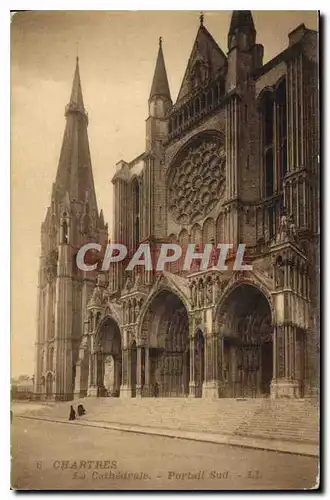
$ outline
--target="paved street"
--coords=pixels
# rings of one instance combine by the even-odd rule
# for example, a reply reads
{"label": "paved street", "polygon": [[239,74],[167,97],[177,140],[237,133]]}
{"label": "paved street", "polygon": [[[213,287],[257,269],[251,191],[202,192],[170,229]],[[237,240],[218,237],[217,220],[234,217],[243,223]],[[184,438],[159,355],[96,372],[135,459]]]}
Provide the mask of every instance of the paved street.
{"label": "paved street", "polygon": [[24,419],[14,415],[12,426],[12,487],[16,489],[91,489],[95,490],[164,489],[191,489],[195,490],[212,489],[218,490],[235,489],[282,489],[310,488],[314,486],[318,468],[316,459],[307,457],[176,439],[167,438],[78,426],[71,423],[63,424]]}

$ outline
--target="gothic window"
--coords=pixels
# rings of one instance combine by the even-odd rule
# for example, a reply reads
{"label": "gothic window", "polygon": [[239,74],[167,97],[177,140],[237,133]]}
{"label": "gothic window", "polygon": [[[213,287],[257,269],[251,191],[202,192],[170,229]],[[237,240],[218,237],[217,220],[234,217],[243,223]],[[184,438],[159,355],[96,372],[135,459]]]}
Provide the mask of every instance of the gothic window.
{"label": "gothic window", "polygon": [[180,233],[179,237],[179,241],[180,245],[184,247],[188,245],[189,241],[189,235],[187,231],[188,230],[183,229]]}
{"label": "gothic window", "polygon": [[272,146],[273,144],[273,100],[272,96],[269,92],[265,98],[264,105],[264,120],[265,142],[265,146]]}
{"label": "gothic window", "polygon": [[62,241],[65,245],[66,244],[68,243],[68,225],[66,221],[63,221],[62,228],[63,232],[63,236]]}
{"label": "gothic window", "polygon": [[283,179],[286,174],[287,170],[287,131],[286,108],[286,83],[284,79],[277,88],[276,95],[277,111],[278,133],[278,137],[279,145],[278,143],[279,156],[278,161],[279,169],[278,178],[279,190],[283,190]]}
{"label": "gothic window", "polygon": [[224,243],[224,220],[223,213],[220,213],[217,220],[217,226],[216,233],[217,243]]}
{"label": "gothic window", "polygon": [[196,114],[199,114],[200,110],[200,102],[198,97],[195,102],[195,110]]}
{"label": "gothic window", "polygon": [[262,106],[263,134],[263,153],[265,176],[265,191],[266,197],[271,197],[274,193],[275,188],[274,181],[274,134],[273,125],[274,121],[273,112],[273,97],[271,93],[267,92],[263,99]]}
{"label": "gothic window", "polygon": [[135,226],[135,247],[139,244],[140,236],[140,228],[139,217],[136,217]]}
{"label": "gothic window", "polygon": [[214,232],[214,223],[213,219],[209,218],[204,222],[203,229],[203,245],[208,244],[213,242],[215,237]]}
{"label": "gothic window", "polygon": [[139,184],[137,180],[135,180],[133,185],[134,205],[134,214],[133,233],[133,237],[134,249],[138,246],[140,239],[140,189]]}
{"label": "gothic window", "polygon": [[[277,191],[283,191],[283,180],[287,171],[287,122],[286,115],[287,111],[286,106],[286,83],[284,79],[278,86],[274,95],[269,90],[265,94],[262,102],[263,142],[263,155],[265,174],[265,194],[268,198],[273,195],[277,185]],[[276,124],[276,132],[273,125]]]}
{"label": "gothic window", "polygon": [[136,182],[135,185],[135,211],[137,216],[139,215],[140,207],[140,191],[138,182]]}
{"label": "gothic window", "polygon": [[195,245],[200,245],[202,242],[202,232],[201,228],[199,224],[195,224],[192,229],[191,232],[191,242],[197,244]]}
{"label": "gothic window", "polygon": [[272,196],[272,195],[274,191],[274,159],[273,148],[269,148],[266,152],[265,155],[265,159],[266,181],[266,197]]}

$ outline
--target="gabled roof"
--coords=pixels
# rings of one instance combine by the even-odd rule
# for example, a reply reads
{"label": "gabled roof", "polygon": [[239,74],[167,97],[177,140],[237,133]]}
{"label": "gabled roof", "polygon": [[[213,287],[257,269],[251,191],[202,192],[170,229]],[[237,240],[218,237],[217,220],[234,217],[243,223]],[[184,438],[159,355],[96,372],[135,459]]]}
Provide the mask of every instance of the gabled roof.
{"label": "gabled roof", "polygon": [[188,63],[181,86],[177,99],[177,102],[190,93],[191,87],[191,73],[197,60],[205,62],[209,68],[209,77],[212,78],[217,73],[219,69],[226,65],[227,59],[224,53],[204,25],[201,23],[199,28],[197,34]]}

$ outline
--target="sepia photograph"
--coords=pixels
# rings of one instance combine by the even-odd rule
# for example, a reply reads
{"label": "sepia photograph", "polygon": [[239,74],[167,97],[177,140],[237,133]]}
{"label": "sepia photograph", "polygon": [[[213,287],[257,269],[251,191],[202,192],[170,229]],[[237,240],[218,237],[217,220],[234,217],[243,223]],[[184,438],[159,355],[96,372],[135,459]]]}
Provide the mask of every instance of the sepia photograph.
{"label": "sepia photograph", "polygon": [[319,12],[302,10],[132,11],[30,11],[11,12],[10,32],[11,252],[11,321],[10,385],[11,490],[205,491],[318,490],[320,480],[320,204]]}

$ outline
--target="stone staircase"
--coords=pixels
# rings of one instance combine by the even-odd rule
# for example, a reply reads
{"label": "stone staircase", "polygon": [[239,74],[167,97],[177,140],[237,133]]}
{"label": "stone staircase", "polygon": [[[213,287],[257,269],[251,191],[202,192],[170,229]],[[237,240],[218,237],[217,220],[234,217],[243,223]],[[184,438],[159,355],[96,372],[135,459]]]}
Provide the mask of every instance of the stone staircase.
{"label": "stone staircase", "polygon": [[[144,427],[181,430],[194,432],[258,438],[296,441],[310,443],[318,443],[318,432],[319,426],[318,407],[316,403],[309,400],[230,399],[221,399],[217,400],[181,398],[145,398],[139,399],[101,398],[84,398],[73,402],[75,409],[79,403],[83,404],[86,410],[86,414],[82,419],[86,421],[140,426]],[[33,403],[26,415],[56,419],[68,419],[70,402],[63,403],[50,403],[40,404],[33,410]]]}
{"label": "stone staircase", "polygon": [[251,418],[247,420],[237,427],[235,434],[237,435],[270,439],[287,440],[306,442],[318,443],[319,437],[319,410],[317,405],[310,400],[265,400],[263,405],[259,408]]}

